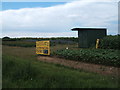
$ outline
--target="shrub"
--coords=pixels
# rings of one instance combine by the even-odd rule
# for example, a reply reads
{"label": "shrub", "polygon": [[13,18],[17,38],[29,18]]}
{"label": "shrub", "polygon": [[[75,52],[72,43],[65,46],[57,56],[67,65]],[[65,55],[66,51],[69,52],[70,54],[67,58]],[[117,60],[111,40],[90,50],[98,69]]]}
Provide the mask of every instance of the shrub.
{"label": "shrub", "polygon": [[117,36],[111,36],[103,37],[105,38],[101,39],[100,44],[100,48],[105,49],[119,49],[120,51],[120,36],[118,35],[119,36],[115,35]]}

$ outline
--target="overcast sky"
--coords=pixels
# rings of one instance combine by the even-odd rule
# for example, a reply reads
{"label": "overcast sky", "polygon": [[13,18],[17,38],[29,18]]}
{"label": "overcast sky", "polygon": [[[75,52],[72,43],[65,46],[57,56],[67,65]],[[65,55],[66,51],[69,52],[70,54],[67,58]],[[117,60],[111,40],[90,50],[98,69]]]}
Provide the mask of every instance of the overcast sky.
{"label": "overcast sky", "polygon": [[107,0],[107,3],[106,0],[71,0],[71,2],[15,2],[3,2],[2,5],[2,9],[0,12],[0,17],[2,17],[2,21],[0,21],[0,24],[2,24],[2,37],[6,36],[13,37],[61,37],[59,36],[66,37],[77,37],[77,31],[71,31],[72,28],[77,27],[103,27],[107,28],[108,32],[106,33],[109,35],[114,35],[118,33],[118,0]]}

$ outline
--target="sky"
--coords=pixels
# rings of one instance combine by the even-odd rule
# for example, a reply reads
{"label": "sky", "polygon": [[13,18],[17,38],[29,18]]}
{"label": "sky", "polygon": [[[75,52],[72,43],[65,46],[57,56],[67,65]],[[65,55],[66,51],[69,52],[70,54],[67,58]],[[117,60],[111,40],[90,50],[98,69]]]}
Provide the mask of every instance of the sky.
{"label": "sky", "polygon": [[107,0],[107,3],[106,0],[72,0],[69,2],[44,2],[2,2],[2,10],[0,10],[0,16],[1,22],[0,20],[0,25],[2,25],[2,35],[0,35],[0,36],[5,37],[3,36],[16,37],[77,37],[77,31],[71,31],[72,28],[88,27],[107,28],[107,34],[110,35],[114,35],[118,34],[118,0]]}
{"label": "sky", "polygon": [[9,10],[13,9],[16,10],[14,9],[28,8],[35,8],[44,7],[42,8],[54,6],[62,4],[65,4],[67,2],[3,2],[2,5],[2,10],[4,11],[5,10]]}

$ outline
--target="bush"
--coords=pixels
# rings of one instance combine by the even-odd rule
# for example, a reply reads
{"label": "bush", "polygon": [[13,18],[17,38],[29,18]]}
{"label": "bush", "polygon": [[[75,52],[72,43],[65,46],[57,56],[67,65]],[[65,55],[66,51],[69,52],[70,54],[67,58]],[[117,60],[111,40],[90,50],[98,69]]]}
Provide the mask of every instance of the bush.
{"label": "bush", "polygon": [[119,49],[120,51],[120,36],[118,35],[119,36],[115,35],[117,36],[111,36],[103,37],[105,38],[101,39],[100,44],[100,48],[105,49]]}

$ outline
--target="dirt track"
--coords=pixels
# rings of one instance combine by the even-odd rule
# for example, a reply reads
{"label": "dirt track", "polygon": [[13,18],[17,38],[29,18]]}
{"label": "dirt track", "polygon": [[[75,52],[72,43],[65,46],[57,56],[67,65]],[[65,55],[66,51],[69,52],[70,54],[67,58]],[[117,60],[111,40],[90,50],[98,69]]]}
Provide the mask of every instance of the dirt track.
{"label": "dirt track", "polygon": [[107,75],[120,76],[120,68],[113,67],[109,66],[100,65],[94,64],[90,64],[77,61],[67,60],[55,57],[41,56],[36,57],[38,58],[38,60],[45,62],[53,63],[58,64],[59,64],[70,67],[77,69],[81,69],[86,71],[93,72],[105,75]]}

